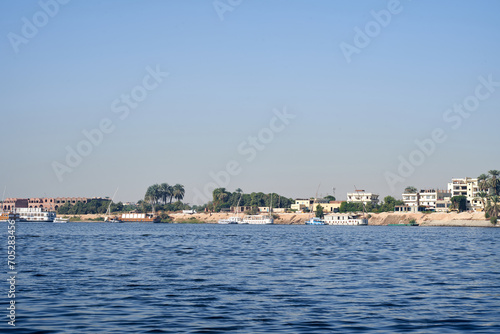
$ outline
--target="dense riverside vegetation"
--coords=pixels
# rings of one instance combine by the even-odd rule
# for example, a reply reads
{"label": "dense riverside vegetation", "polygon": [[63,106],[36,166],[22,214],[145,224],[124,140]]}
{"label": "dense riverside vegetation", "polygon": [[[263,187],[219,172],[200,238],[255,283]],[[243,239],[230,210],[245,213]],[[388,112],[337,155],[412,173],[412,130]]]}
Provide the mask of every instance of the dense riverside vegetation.
{"label": "dense riverside vegetation", "polygon": [[[198,207],[198,210],[206,208],[211,211],[216,212],[226,209],[230,209],[231,207],[242,206],[257,208],[258,207],[267,207],[271,206],[274,208],[290,208],[291,204],[295,203],[294,199],[285,197],[275,193],[269,194],[265,194],[261,192],[254,192],[250,194],[244,194],[240,187],[233,192],[228,191],[224,188],[217,188],[212,192],[213,199],[209,203],[202,207]],[[270,202],[272,197],[272,203]]]}
{"label": "dense riverside vegetation", "polygon": [[[139,212],[164,211],[176,211],[190,209],[189,205],[182,203],[181,201],[184,197],[185,191],[184,186],[180,184],[176,184],[172,186],[166,183],[162,183],[160,184],[155,184],[148,187],[143,200],[138,201],[137,205],[137,209]],[[177,200],[173,203],[172,203],[174,199]]]}
{"label": "dense riverside vegetation", "polygon": [[397,205],[402,205],[405,203],[401,200],[397,200],[391,196],[386,196],[383,201],[379,204],[375,205],[371,203],[367,203],[363,209],[363,203],[342,202],[338,212],[344,213],[349,212],[361,212],[363,211],[376,213],[385,212],[390,212],[394,211],[394,207]]}
{"label": "dense riverside vegetation", "polygon": [[[80,214],[105,214],[111,201],[112,200],[91,200],[89,203],[78,202],[73,205],[68,202],[63,205],[56,210],[57,214],[67,214],[71,215]],[[132,210],[136,207],[129,205],[125,206],[121,201],[117,203],[111,203],[110,210],[111,212],[115,212],[128,211]]]}

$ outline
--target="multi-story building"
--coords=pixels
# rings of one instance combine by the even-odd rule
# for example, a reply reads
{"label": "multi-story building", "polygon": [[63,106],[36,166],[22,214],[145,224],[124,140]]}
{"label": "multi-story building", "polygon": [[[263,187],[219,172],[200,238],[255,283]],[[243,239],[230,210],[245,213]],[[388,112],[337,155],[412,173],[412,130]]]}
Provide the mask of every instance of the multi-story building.
{"label": "multi-story building", "polygon": [[419,205],[419,194],[418,192],[416,193],[406,193],[402,194],[402,198],[405,205],[411,207],[418,207]]}
{"label": "multi-story building", "polygon": [[421,190],[419,193],[419,205],[425,207],[427,210],[436,211],[438,200],[442,204],[446,202],[445,200],[447,197],[447,201],[451,203],[450,199],[452,194],[444,190],[426,189],[428,190]]}
{"label": "multi-story building", "polygon": [[380,196],[378,194],[368,193],[364,191],[366,190],[357,190],[353,193],[347,193],[347,202],[358,203],[368,204],[369,203],[376,205],[377,205],[379,201],[378,197]]}
{"label": "multi-story building", "polygon": [[5,211],[12,211],[16,208],[28,208],[28,203],[29,199],[15,198],[8,198],[3,201],[2,206],[2,210]]}
{"label": "multi-story building", "polygon": [[467,210],[475,210],[482,209],[482,203],[477,195],[480,191],[478,186],[478,182],[477,178],[453,178],[451,183],[448,183],[448,190],[451,194],[451,197],[456,196],[466,196],[467,202]]}
{"label": "multi-story building", "polygon": [[26,199],[12,198],[8,198],[3,202],[2,207],[3,210],[12,210],[15,208],[38,208],[42,209],[46,211],[55,211],[61,206],[67,203],[74,205],[79,202],[86,204],[92,200],[109,200],[109,199],[98,197],[91,198],[75,197],[59,197],[57,198],[32,198]]}
{"label": "multi-story building", "polygon": [[425,189],[415,193],[406,193],[402,194],[403,201],[408,209],[403,208],[399,206],[397,211],[408,212],[416,212],[425,210],[434,211],[447,211],[451,203],[450,199],[452,194],[444,190],[434,189]]}

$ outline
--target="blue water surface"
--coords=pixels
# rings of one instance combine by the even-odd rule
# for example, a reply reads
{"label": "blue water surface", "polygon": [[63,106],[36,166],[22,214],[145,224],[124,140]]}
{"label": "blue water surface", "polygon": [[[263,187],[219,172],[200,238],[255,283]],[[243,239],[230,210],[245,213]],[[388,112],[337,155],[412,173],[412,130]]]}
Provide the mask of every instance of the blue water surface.
{"label": "blue water surface", "polygon": [[[432,227],[240,225],[196,224],[16,223],[16,329],[7,324],[9,283],[4,280],[2,332],[31,333],[500,333],[500,228]],[[7,223],[0,223],[1,238],[7,254]],[[8,271],[5,254],[5,278]]]}

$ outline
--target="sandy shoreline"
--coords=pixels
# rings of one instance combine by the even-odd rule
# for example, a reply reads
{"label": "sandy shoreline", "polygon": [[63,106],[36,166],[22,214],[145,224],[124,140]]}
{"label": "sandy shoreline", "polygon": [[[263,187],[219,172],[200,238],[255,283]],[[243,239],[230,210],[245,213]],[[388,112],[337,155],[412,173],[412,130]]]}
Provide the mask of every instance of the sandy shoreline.
{"label": "sandy shoreline", "polygon": [[[489,221],[484,218],[484,213],[480,212],[448,213],[398,213],[370,213],[369,225],[385,226],[389,224],[400,223],[407,223],[413,219],[421,226],[443,226],[494,227]],[[170,213],[174,223],[217,223],[219,219],[228,218],[234,214],[228,213],[200,213],[194,214]],[[311,217],[308,213],[282,213],[278,214],[279,218],[275,220],[275,224],[295,225],[302,224]],[[90,214],[88,215],[77,215],[81,221],[90,221],[99,217],[104,218],[103,214]],[[70,215],[68,217],[75,217]]]}

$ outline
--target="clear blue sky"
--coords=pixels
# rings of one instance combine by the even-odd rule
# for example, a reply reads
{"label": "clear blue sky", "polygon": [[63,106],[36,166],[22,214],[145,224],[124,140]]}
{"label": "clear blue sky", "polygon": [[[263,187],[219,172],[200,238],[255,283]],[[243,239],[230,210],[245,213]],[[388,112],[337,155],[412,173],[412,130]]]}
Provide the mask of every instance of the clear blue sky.
{"label": "clear blue sky", "polygon": [[[213,1],[73,1],[54,7],[55,0],[0,2],[0,83],[2,119],[2,151],[0,189],[7,188],[6,197],[67,196],[111,196],[119,186],[115,200],[136,201],[142,198],[147,187],[154,183],[184,184],[188,203],[200,202],[194,195],[212,180],[210,173],[222,171],[231,160],[240,165],[225,188],[232,190],[275,192],[291,197],[313,197],[320,183],[319,193],[326,196],[335,186],[337,198],[343,199],[354,187],[399,198],[405,186],[444,188],[452,177],[474,177],[490,169],[500,169],[499,143],[500,87],[480,88],[482,100],[474,99],[480,76],[500,83],[500,1],[401,1],[384,25],[376,22],[372,12],[388,11],[392,1],[261,1],[231,1],[236,6],[214,8]],[[447,137],[406,176],[398,175],[399,157],[408,159],[417,148],[415,141],[429,138],[435,128],[441,128]],[[67,147],[75,149],[86,139],[82,131],[96,129],[103,119],[111,129],[74,168],[66,163]],[[340,45],[356,46],[356,27],[372,36],[367,46],[361,44],[348,63]],[[266,142],[251,160],[249,137],[261,133]],[[470,115],[446,114],[447,109],[466,101],[472,104]],[[295,115],[284,127],[272,120],[277,109]],[[143,79],[156,68],[170,74],[159,78],[159,84],[147,76],[145,91]],[[134,92],[140,100],[133,109],[119,99]],[[401,177],[391,186],[387,180],[387,171]],[[272,123],[277,131],[265,130]],[[129,115],[120,118],[128,107]],[[53,167],[59,167],[59,179]]]}

